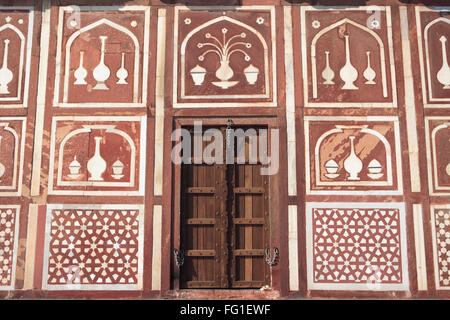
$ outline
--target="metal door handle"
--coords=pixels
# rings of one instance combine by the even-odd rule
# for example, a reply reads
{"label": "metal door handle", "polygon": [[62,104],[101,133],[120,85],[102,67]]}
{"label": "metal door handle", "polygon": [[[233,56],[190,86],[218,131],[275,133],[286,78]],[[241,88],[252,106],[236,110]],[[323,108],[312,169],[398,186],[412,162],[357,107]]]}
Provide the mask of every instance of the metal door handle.
{"label": "metal door handle", "polygon": [[265,252],[265,256],[266,262],[269,266],[273,266],[277,265],[277,261],[279,254],[279,249],[276,247],[274,247],[274,251],[272,259],[270,253],[270,248],[266,248]]}
{"label": "metal door handle", "polygon": [[183,249],[179,250],[175,248],[173,251],[175,258],[175,262],[178,268],[180,268],[184,263],[184,259],[185,251]]}

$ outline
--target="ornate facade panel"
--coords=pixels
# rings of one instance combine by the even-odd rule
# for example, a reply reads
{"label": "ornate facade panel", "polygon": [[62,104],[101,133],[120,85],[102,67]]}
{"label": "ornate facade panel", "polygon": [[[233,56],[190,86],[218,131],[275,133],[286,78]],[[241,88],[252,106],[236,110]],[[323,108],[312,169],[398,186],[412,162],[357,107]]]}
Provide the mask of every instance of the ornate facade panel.
{"label": "ornate facade panel", "polygon": [[54,105],[62,107],[80,106],[87,107],[128,107],[145,106],[147,94],[147,90],[149,43],[149,7],[133,7],[81,7],[81,12],[76,11],[71,7],[61,7],[59,13],[55,84]]}
{"label": "ornate facade panel", "polygon": [[371,7],[319,9],[311,7],[301,7],[302,45],[302,56],[304,92],[304,105],[308,107],[397,107],[396,85],[393,54],[392,33],[390,7],[377,7],[377,12]]}
{"label": "ornate facade panel", "polygon": [[0,117],[0,196],[20,196],[22,192],[22,184],[23,168],[24,154],[25,122],[27,120],[23,117]]}
{"label": "ornate facade panel", "polygon": [[44,252],[43,287],[49,290],[136,290],[142,288],[143,252],[143,238],[144,216],[143,206],[114,204],[116,205],[48,205],[46,221],[46,236]]}
{"label": "ornate facade panel", "polygon": [[432,224],[433,242],[436,288],[440,290],[450,290],[450,217],[450,205],[446,204],[447,205],[432,205],[431,208]]}
{"label": "ornate facade panel", "polygon": [[431,8],[416,6],[416,13],[417,35],[418,42],[423,96],[424,107],[437,107],[448,108],[450,101],[450,68],[449,64],[450,54],[450,19],[447,17],[450,12],[450,7],[438,8],[433,9]]}
{"label": "ornate facade panel", "polygon": [[306,177],[307,192],[311,194],[355,194],[359,195],[366,194],[402,194],[401,168],[399,134],[399,126],[397,117],[305,117]]}
{"label": "ornate facade panel", "polygon": [[429,181],[429,191],[431,195],[450,195],[450,155],[449,151],[450,145],[450,117],[425,117],[425,123],[427,154],[428,177]]}
{"label": "ornate facade panel", "polygon": [[18,235],[20,206],[10,205],[1,205],[0,208],[0,290],[8,290],[14,288],[17,249],[18,239]]}
{"label": "ornate facade panel", "polygon": [[275,12],[273,7],[234,7],[231,11],[229,7],[197,8],[175,7],[174,59],[175,63],[173,82],[174,107],[235,106],[276,106],[276,91]]}
{"label": "ornate facade panel", "polygon": [[0,108],[27,107],[30,69],[32,40],[34,13],[33,8],[23,7],[4,7],[0,6],[0,58],[2,62],[0,70]]}
{"label": "ornate facade panel", "polygon": [[409,286],[407,267],[406,238],[404,203],[307,203],[306,217],[307,223],[307,266],[308,288],[322,290],[407,290]]}
{"label": "ornate facade panel", "polygon": [[146,117],[113,117],[81,117],[54,117],[52,128],[51,153],[49,183],[49,193],[56,194],[105,195],[143,195],[145,183],[145,151]]}

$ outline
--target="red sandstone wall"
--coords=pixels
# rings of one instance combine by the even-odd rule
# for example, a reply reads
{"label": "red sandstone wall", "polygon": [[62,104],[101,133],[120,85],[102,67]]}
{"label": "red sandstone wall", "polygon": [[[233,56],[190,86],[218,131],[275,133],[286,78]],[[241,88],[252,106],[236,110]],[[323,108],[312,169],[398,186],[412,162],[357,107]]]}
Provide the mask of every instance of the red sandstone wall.
{"label": "red sandstone wall", "polygon": [[[0,8],[0,84],[0,294],[5,297],[148,297],[178,293],[172,249],[179,247],[179,191],[180,167],[171,163],[171,132],[198,119],[209,125],[224,125],[230,117],[236,125],[263,125],[280,130],[280,170],[270,178],[271,245],[280,249],[279,265],[271,267],[271,293],[260,297],[296,296],[371,297],[448,297],[450,250],[450,88],[450,71],[445,59],[450,59],[450,8],[436,8],[393,1],[358,3],[362,7],[311,7],[307,4],[255,0],[218,2],[213,5],[240,5],[236,7],[206,7],[210,2],[193,3],[202,6],[188,7],[157,1],[131,1],[119,9],[112,1],[103,1],[106,7],[85,7],[70,9],[67,2],[14,2]],[[213,55],[203,56],[206,48],[197,46],[211,39],[206,34],[221,38],[224,28],[231,35],[245,33],[250,47],[244,48],[245,54],[232,56],[228,61],[234,72],[232,79],[218,79]],[[251,65],[258,70],[257,81],[248,80],[245,70]],[[195,79],[190,72],[198,66],[206,75]],[[189,297],[197,295],[188,291],[180,293]],[[103,43],[105,68],[101,65]],[[249,290],[248,297],[259,296]]]}

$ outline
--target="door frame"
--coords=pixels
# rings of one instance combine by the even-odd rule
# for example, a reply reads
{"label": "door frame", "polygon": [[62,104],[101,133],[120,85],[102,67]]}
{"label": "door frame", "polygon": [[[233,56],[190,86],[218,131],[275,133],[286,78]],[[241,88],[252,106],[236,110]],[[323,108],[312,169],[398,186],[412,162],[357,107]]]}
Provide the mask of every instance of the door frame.
{"label": "door frame", "polygon": [[[268,139],[269,147],[271,138],[270,129],[278,129],[280,142],[279,149],[279,169],[277,173],[269,177],[270,242],[271,256],[275,247],[279,248],[279,255],[278,264],[270,268],[270,285],[273,290],[281,291],[288,286],[288,252],[287,219],[287,184],[282,182],[286,180],[286,137],[276,117],[250,117],[246,118],[231,116],[229,117],[195,117],[177,118],[173,120],[174,124],[173,129],[180,129],[186,126],[193,126],[195,121],[202,121],[202,125],[207,126],[227,126],[227,119],[231,119],[234,126],[265,126],[269,130]],[[172,163],[172,171],[173,175],[172,188],[172,219],[170,255],[170,285],[173,290],[180,291],[180,275],[179,270],[175,263],[175,258],[173,252],[174,248],[180,249],[180,243],[181,223],[180,218],[181,196],[181,185],[179,182],[181,178],[181,164],[176,165]],[[217,289],[201,289],[204,290],[219,290]],[[196,289],[181,289],[184,290],[198,290]],[[241,289],[226,289],[229,290],[243,290]],[[172,146],[176,143],[172,142]]]}

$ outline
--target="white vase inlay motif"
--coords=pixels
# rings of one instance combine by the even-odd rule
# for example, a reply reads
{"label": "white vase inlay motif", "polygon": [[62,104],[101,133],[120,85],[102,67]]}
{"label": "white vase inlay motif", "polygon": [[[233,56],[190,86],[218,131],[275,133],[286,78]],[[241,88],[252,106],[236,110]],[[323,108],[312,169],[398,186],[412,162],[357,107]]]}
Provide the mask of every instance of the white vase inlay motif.
{"label": "white vase inlay motif", "polygon": [[331,159],[327,161],[324,166],[327,173],[325,173],[325,176],[331,179],[334,179],[336,178],[341,174],[337,173],[337,172],[339,168],[339,165],[332,159]]}
{"label": "white vase inlay motif", "polygon": [[350,155],[345,159],[344,164],[344,168],[349,175],[351,175],[346,179],[351,180],[359,180],[361,179],[357,176],[361,171],[363,167],[363,164],[359,157],[356,155],[355,150],[354,144],[355,136],[350,136],[351,150]]}
{"label": "white vase inlay motif", "polygon": [[70,174],[68,174],[68,177],[72,179],[76,179],[80,177],[81,176],[79,172],[81,167],[81,165],[77,160],[75,155],[73,160],[69,165],[69,170]]}
{"label": "white vase inlay motif", "polygon": [[109,78],[110,74],[110,69],[106,66],[104,62],[105,52],[105,45],[106,39],[109,37],[105,36],[100,36],[101,44],[101,56],[99,64],[94,68],[93,72],[93,76],[94,78],[97,82],[96,86],[93,87],[94,90],[109,90],[105,83],[108,78]]}
{"label": "white vase inlay motif", "polygon": [[439,40],[441,41],[442,53],[442,66],[438,72],[437,73],[437,79],[442,85],[443,83],[443,89],[450,89],[450,68],[448,64],[447,58],[446,47],[447,38],[445,36],[441,36]]}
{"label": "white vase inlay motif", "polygon": [[248,49],[251,48],[251,43],[240,41],[232,41],[239,38],[245,39],[247,34],[243,33],[232,36],[227,40],[226,35],[229,29],[223,28],[221,29],[222,35],[222,41],[208,33],[204,36],[208,39],[212,39],[211,42],[199,43],[197,44],[197,48],[212,47],[204,52],[198,57],[199,61],[203,61],[206,55],[210,53],[214,53],[218,55],[220,65],[218,69],[216,70],[215,75],[220,81],[214,81],[212,84],[223,89],[227,89],[236,85],[240,81],[228,81],[234,76],[234,72],[230,65],[230,58],[235,53],[240,53],[244,55],[244,61],[250,61],[250,56],[242,49],[237,46],[243,46]]}
{"label": "white vase inlay motif", "polygon": [[[5,167],[0,161],[0,178],[4,175],[5,171]],[[1,148],[1,144],[2,136],[0,136],[0,146]]]}
{"label": "white vase inlay motif", "polygon": [[449,175],[450,177],[450,163],[448,163],[446,167],[446,171],[447,175]]}
{"label": "white vase inlay motif", "polygon": [[114,162],[112,166],[113,172],[112,177],[117,180],[122,178],[125,175],[121,174],[123,173],[124,165],[118,158],[116,161],[117,162]]}
{"label": "white vase inlay motif", "polygon": [[87,169],[90,175],[89,180],[99,181],[103,181],[102,174],[106,171],[106,167],[107,165],[105,160],[101,157],[100,152],[100,143],[102,139],[102,137],[98,136],[94,137],[95,141],[95,152],[93,157],[88,160],[87,165]]}
{"label": "white vase inlay motif", "polygon": [[0,70],[0,94],[9,94],[8,85],[12,80],[13,79],[13,75],[12,71],[8,68],[8,47],[10,42],[9,38],[4,40],[5,48],[4,46],[3,63],[2,67]]}
{"label": "white vase inlay motif", "polygon": [[368,51],[366,52],[367,58],[367,67],[363,73],[364,78],[368,81],[365,82],[365,84],[376,84],[376,82],[374,80],[376,76],[376,72],[372,69],[371,65],[370,56],[370,51]]}
{"label": "white vase inlay motif", "polygon": [[251,64],[246,68],[244,69],[244,73],[247,81],[249,84],[254,85],[258,79],[259,69],[254,66]]}
{"label": "white vase inlay motif", "polygon": [[340,73],[340,77],[344,82],[344,86],[341,88],[344,90],[359,90],[357,89],[359,88],[354,85],[354,81],[358,78],[358,73],[356,69],[351,63],[350,51],[349,40],[349,35],[344,35],[345,39],[345,43],[346,61],[345,65],[341,68]]}
{"label": "white vase inlay motif", "polygon": [[332,81],[335,75],[333,70],[330,68],[329,57],[330,53],[329,51],[325,51],[326,59],[326,66],[322,72],[322,77],[325,81],[324,80],[323,84],[331,85],[329,84],[336,84]]}
{"label": "white vase inlay motif", "polygon": [[85,80],[85,79],[87,75],[87,71],[84,67],[83,65],[84,61],[84,51],[80,51],[80,61],[79,66],[76,71],[75,69],[74,76],[76,80],[75,79],[74,85],[86,85],[87,83]]}
{"label": "white vase inlay motif", "polygon": [[206,72],[206,69],[198,65],[195,66],[195,67],[190,70],[190,73],[195,85],[198,86],[203,84]]}
{"label": "white vase inlay motif", "polygon": [[372,179],[377,179],[381,178],[384,174],[381,172],[383,168],[379,161],[375,159],[374,159],[369,163],[368,168],[368,172],[370,173],[366,174]]}
{"label": "white vase inlay motif", "polygon": [[125,53],[122,53],[121,63],[121,67],[118,70],[116,74],[116,75],[119,80],[115,83],[118,84],[128,84],[126,80],[126,79],[128,76],[128,72],[125,67]]}

